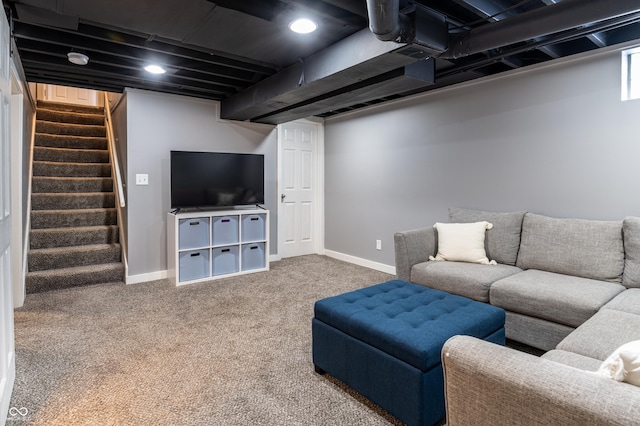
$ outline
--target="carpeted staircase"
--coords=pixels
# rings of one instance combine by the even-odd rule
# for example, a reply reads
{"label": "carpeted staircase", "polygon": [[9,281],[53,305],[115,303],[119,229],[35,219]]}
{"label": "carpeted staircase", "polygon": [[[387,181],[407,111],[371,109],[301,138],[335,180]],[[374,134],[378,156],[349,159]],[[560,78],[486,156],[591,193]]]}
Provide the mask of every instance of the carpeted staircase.
{"label": "carpeted staircase", "polygon": [[39,101],[37,105],[31,207],[30,249],[28,255],[28,271],[26,279],[26,293],[34,293],[92,284],[123,281],[124,267],[121,261],[121,250],[115,205],[114,185],[111,170],[103,108],[71,105]]}

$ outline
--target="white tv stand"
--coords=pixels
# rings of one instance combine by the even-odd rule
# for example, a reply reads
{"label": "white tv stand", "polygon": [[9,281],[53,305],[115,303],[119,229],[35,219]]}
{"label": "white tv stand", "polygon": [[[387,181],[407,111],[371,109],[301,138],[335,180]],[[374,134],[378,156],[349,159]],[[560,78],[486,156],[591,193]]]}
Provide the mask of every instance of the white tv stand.
{"label": "white tv stand", "polygon": [[269,270],[269,211],[260,209],[237,209],[231,210],[220,210],[177,213],[167,213],[167,243],[168,277],[175,285],[183,285],[215,279]]}

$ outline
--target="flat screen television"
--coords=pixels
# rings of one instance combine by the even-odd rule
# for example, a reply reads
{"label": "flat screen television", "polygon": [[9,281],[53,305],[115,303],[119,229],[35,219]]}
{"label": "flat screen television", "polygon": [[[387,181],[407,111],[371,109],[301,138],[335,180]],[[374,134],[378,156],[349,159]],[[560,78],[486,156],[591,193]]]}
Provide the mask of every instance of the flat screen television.
{"label": "flat screen television", "polygon": [[246,154],[207,152],[171,151],[171,208],[176,209],[202,207],[223,207],[264,204],[264,156],[257,154]]}

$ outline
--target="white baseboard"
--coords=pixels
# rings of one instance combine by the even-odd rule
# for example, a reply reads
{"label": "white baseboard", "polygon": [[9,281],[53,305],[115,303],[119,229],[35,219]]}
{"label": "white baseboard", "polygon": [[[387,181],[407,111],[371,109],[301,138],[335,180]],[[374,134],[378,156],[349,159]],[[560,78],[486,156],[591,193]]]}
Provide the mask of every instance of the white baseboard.
{"label": "white baseboard", "polygon": [[324,255],[333,258],[358,265],[393,275],[396,275],[396,267],[388,265],[349,255],[325,249],[324,251]]}
{"label": "white baseboard", "polygon": [[[344,254],[328,250],[324,250],[324,255],[333,258],[383,272],[393,275],[395,275],[395,267]],[[168,279],[168,270],[135,275],[125,277],[125,284],[135,284],[158,280],[164,279]],[[281,256],[277,254],[269,254],[269,262],[276,262],[282,260]]]}
{"label": "white baseboard", "polygon": [[150,273],[134,275],[132,276],[127,275],[125,278],[125,284],[135,284],[164,279],[168,278],[168,273],[165,269],[165,271],[159,271]]}

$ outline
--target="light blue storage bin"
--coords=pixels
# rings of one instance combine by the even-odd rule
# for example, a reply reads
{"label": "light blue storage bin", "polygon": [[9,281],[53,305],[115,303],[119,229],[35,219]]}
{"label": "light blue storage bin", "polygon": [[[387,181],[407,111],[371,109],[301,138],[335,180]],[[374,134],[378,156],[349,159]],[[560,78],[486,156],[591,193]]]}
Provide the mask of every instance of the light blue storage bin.
{"label": "light blue storage bin", "polygon": [[179,219],[179,249],[181,250],[195,248],[200,248],[209,246],[209,218],[193,218],[189,219]]}
{"label": "light blue storage bin", "polygon": [[238,235],[239,233],[238,216],[234,215],[230,216],[212,217],[212,245],[216,246],[234,244],[238,243],[239,239]]}
{"label": "light blue storage bin", "polygon": [[253,214],[251,215],[246,215],[242,217],[242,242],[261,241],[265,240],[265,214]]}
{"label": "light blue storage bin", "polygon": [[265,267],[265,243],[261,242],[257,243],[246,244],[242,245],[242,270],[244,271],[256,269],[261,269]]}
{"label": "light blue storage bin", "polygon": [[224,247],[212,248],[213,264],[213,275],[220,275],[234,273],[239,271],[239,246],[228,246]]}
{"label": "light blue storage bin", "polygon": [[209,249],[204,249],[202,250],[193,250],[179,253],[179,281],[183,282],[208,277],[209,275]]}

